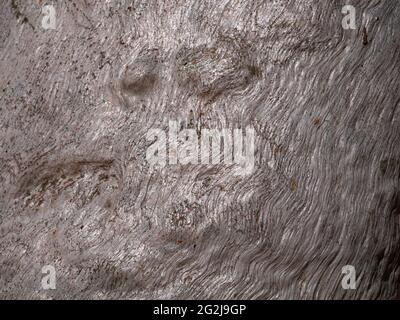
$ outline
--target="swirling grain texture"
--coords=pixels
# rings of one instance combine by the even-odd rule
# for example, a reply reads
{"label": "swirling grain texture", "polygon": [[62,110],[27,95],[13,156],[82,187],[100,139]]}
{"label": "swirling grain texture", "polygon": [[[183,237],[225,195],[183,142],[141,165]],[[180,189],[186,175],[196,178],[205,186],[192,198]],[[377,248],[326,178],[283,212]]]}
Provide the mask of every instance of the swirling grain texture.
{"label": "swirling grain texture", "polygon": [[[41,1],[10,0],[0,7],[0,110],[0,298],[66,298],[101,299],[105,298],[330,299],[353,299],[400,298],[400,94],[400,2],[391,0],[351,1],[357,12],[356,30],[343,30],[341,8],[350,1],[268,0],[62,1],[54,2],[57,14],[56,30],[42,29]],[[236,175],[233,165],[170,165],[154,171],[146,161],[147,133],[151,128],[167,128],[169,121],[178,121],[181,128],[255,128],[255,169],[247,176]],[[58,273],[56,290],[41,289],[42,266],[53,265]],[[356,290],[344,290],[341,285],[344,265],[354,265],[358,280]]]}

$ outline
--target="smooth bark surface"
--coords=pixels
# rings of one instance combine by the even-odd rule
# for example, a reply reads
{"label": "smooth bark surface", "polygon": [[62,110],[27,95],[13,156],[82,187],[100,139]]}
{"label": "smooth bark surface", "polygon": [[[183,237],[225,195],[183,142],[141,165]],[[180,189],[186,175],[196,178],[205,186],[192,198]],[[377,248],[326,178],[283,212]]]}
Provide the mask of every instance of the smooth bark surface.
{"label": "smooth bark surface", "polygon": [[[11,0],[0,5],[0,142],[0,298],[108,298],[321,299],[400,298],[400,255],[400,76],[400,3],[396,1],[233,0],[131,1],[55,1],[56,29],[43,29],[42,1]],[[152,142],[145,137],[151,129],[167,130],[170,121],[177,121],[180,129],[229,129],[253,127],[255,131],[255,165],[250,175],[238,175],[236,165],[216,164],[169,164],[160,169],[150,167],[145,154]],[[42,268],[49,264],[56,269],[56,290],[41,288]],[[358,287],[354,290],[342,289],[343,266],[355,266]],[[348,3],[356,8],[356,30],[344,30],[342,7]]]}

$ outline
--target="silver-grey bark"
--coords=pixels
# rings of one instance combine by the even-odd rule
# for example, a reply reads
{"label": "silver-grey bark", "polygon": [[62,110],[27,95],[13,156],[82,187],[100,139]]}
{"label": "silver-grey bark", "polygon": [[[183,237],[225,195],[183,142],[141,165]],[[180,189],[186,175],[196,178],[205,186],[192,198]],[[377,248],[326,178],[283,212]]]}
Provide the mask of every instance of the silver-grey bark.
{"label": "silver-grey bark", "polygon": [[[400,258],[400,105],[400,3],[396,1],[235,0],[129,1],[53,1],[57,15],[56,30],[43,29],[41,7],[51,2],[10,0],[0,5],[0,183],[0,298],[236,298],[253,299],[316,298],[325,299],[400,298]],[[175,119],[184,127],[205,128],[256,128],[256,161],[253,173],[245,177],[233,175],[234,167],[225,165],[170,165],[161,170],[152,170],[146,161],[147,133],[152,128],[165,128]],[[356,30],[343,30],[341,8],[350,2],[357,10]],[[341,285],[344,265],[354,265],[357,275],[357,290],[344,290]],[[41,268],[51,264],[57,272],[56,290],[43,290]]]}

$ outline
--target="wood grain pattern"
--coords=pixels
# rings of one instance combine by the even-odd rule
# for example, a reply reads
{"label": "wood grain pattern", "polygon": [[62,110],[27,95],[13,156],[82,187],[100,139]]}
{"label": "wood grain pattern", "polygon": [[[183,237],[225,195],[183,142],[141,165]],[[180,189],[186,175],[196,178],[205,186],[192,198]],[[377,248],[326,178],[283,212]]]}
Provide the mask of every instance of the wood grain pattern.
{"label": "wood grain pattern", "polygon": [[[357,30],[343,30],[341,8],[349,1],[283,0],[274,1],[250,0],[204,0],[57,1],[57,29],[45,31],[41,26],[41,4],[31,1],[11,0],[0,6],[0,109],[0,298],[56,298],[327,299],[400,299],[400,98],[400,29],[400,4],[396,1],[351,1],[357,12]],[[255,169],[245,177],[235,175],[232,165],[170,165],[161,170],[152,170],[146,161],[147,133],[152,128],[167,129],[169,121],[178,121],[181,128],[211,129],[255,127]],[[57,271],[57,290],[41,290],[41,267],[52,264]],[[359,279],[356,291],[341,288],[342,266],[354,265]]]}

